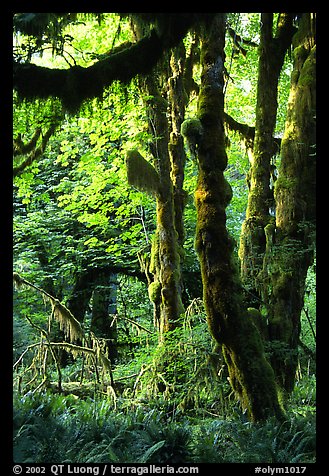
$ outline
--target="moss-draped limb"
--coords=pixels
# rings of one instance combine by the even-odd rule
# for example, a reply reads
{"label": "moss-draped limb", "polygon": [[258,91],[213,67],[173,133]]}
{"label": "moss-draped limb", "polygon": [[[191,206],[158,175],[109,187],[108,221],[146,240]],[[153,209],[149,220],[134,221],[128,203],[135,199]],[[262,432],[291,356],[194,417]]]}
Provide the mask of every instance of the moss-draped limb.
{"label": "moss-draped limb", "polygon": [[149,16],[145,14],[121,14],[130,15],[135,20],[142,20],[148,24],[156,24],[153,29],[148,28],[149,34],[142,38],[134,44],[122,49],[117,49],[106,57],[99,60],[89,67],[74,66],[68,69],[47,68],[28,63],[13,62],[13,86],[20,98],[30,100],[41,98],[57,97],[61,100],[65,108],[70,112],[76,112],[85,100],[101,96],[104,89],[112,84],[115,79],[127,84],[135,75],[145,75],[149,74],[162,57],[164,52],[178,44],[186,34],[190,27],[196,23],[202,21],[208,14],[153,14]]}
{"label": "moss-draped limb", "polygon": [[58,97],[68,111],[76,112],[84,100],[101,96],[104,88],[112,84],[116,79],[126,83],[138,74],[146,74],[153,68],[163,53],[163,46],[157,34],[153,32],[150,36],[119,52],[111,55],[107,58],[99,60],[89,67],[74,66],[68,69],[59,69],[43,67],[32,64],[22,64],[14,62],[14,78],[13,85],[19,97],[30,100],[41,98]]}
{"label": "moss-draped limb", "polygon": [[17,137],[13,139],[13,153],[14,157],[19,155],[23,155],[27,154],[31,152],[35,149],[37,142],[42,132],[42,131],[41,127],[37,127],[33,136],[29,142],[28,143],[24,143],[20,134],[19,133]]}
{"label": "moss-draped limb", "polygon": [[224,176],[227,160],[223,122],[223,79],[225,14],[217,14],[202,33],[201,57],[202,65],[201,85],[198,106],[198,117],[202,125],[203,132],[198,147],[199,174],[195,198],[197,213],[196,248],[199,257],[202,276],[204,299],[208,324],[212,334],[218,343],[222,345],[229,372],[231,385],[251,419],[256,421],[265,419],[270,416],[282,417],[282,413],[278,400],[273,371],[266,359],[260,335],[249,314],[243,300],[243,291],[237,267],[233,257],[234,244],[228,233],[226,226],[226,207],[232,198],[232,191]]}
{"label": "moss-draped limb", "polygon": [[[19,165],[14,166],[13,171],[13,176],[16,177],[40,157],[41,157],[45,150],[47,145],[50,138],[54,133],[58,125],[58,122],[53,122],[55,123],[51,124],[45,134],[42,134],[41,128],[38,128],[30,142],[27,144],[23,143],[20,137],[14,140],[14,156],[16,156],[28,154],[26,158],[21,161]],[[41,144],[37,147],[36,147],[40,134],[42,137]]]}

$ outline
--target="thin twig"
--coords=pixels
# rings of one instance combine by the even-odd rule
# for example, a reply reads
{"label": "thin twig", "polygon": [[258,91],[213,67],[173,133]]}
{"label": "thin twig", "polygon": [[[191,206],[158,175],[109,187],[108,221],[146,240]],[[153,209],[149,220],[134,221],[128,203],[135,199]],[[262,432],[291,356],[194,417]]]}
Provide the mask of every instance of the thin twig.
{"label": "thin twig", "polygon": [[21,355],[18,360],[14,363],[13,367],[13,371],[16,367],[20,362],[23,358],[26,353],[31,349],[34,347],[41,345],[39,341],[38,343],[36,343],[29,345]]}
{"label": "thin twig", "polygon": [[316,335],[313,327],[311,321],[307,308],[306,310],[304,306],[303,310],[305,314],[310,327],[312,333],[314,338],[314,341],[316,341]]}

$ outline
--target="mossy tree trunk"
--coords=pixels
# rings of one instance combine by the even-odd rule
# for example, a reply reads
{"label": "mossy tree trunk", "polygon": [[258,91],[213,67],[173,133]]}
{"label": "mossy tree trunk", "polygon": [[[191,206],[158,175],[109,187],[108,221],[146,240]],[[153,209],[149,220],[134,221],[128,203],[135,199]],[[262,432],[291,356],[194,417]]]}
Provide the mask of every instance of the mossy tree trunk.
{"label": "mossy tree trunk", "polygon": [[[156,201],[156,228],[151,247],[151,253],[150,258],[139,259],[146,275],[149,287],[149,296],[154,308],[154,324],[158,330],[159,348],[155,363],[157,372],[162,375],[157,387],[161,393],[167,387],[163,380],[163,374],[168,384],[174,383],[170,380],[177,377],[169,373],[169,379],[167,373],[175,358],[172,352],[167,348],[170,343],[170,331],[174,331],[181,323],[180,317],[184,311],[182,300],[181,260],[184,235],[182,223],[184,204],[182,200],[185,159],[181,152],[183,146],[177,133],[178,129],[179,113],[176,109],[178,97],[174,72],[168,83],[168,77],[167,70],[161,70],[139,82],[140,87],[145,99],[148,115],[148,124],[152,139],[149,143],[150,151],[153,157],[153,165],[141,157],[137,151],[130,151],[127,156],[128,179],[129,183],[152,194]],[[167,92],[168,84],[170,89],[171,108],[168,107]],[[169,130],[168,115],[171,119]],[[176,229],[180,230],[179,234]]]}
{"label": "mossy tree trunk", "polygon": [[180,283],[179,287],[182,300],[184,300],[184,283],[182,270],[184,261],[184,245],[185,237],[184,212],[187,201],[188,193],[183,189],[184,184],[186,157],[183,138],[181,132],[181,126],[184,120],[186,104],[188,98],[185,87],[186,52],[183,41],[178,46],[171,51],[170,64],[170,74],[168,80],[168,91],[169,141],[168,148],[171,164],[171,177],[173,186],[175,227],[177,234],[177,248],[180,259]]}
{"label": "mossy tree trunk", "polygon": [[257,307],[263,298],[263,289],[259,278],[263,265],[263,260],[266,247],[266,240],[265,227],[270,223],[272,218],[270,212],[273,207],[273,190],[270,185],[271,181],[271,172],[274,166],[272,157],[279,153],[278,145],[273,138],[276,123],[278,83],[286,52],[291,43],[293,32],[293,14],[284,13],[279,15],[277,30],[273,37],[273,13],[261,13],[258,77],[255,132],[253,147],[250,151],[250,168],[248,182],[249,188],[248,203],[245,220],[242,227],[239,254],[241,262],[241,276],[245,287],[247,291],[247,295],[250,306]]}
{"label": "mossy tree trunk", "polygon": [[153,289],[157,290],[153,295],[155,308],[159,313],[156,317],[157,324],[160,334],[160,342],[164,337],[165,333],[174,329],[183,310],[181,298],[181,273],[178,234],[176,230],[175,203],[174,187],[171,175],[172,165],[168,148],[169,140],[169,133],[167,115],[167,100],[161,96],[153,77],[149,77],[144,81],[148,96],[149,120],[154,139],[152,150],[155,160],[155,165],[159,178],[159,188],[156,200],[156,233],[152,247],[151,270],[154,276]]}
{"label": "mossy tree trunk", "polygon": [[269,256],[268,275],[270,289],[269,302],[269,332],[270,344],[275,349],[280,343],[284,352],[276,352],[272,349],[272,364],[281,387],[289,393],[293,391],[298,360],[298,345],[300,334],[300,316],[304,301],[305,281],[308,269],[312,263],[314,253],[316,181],[315,162],[315,120],[316,110],[315,95],[316,69],[315,14],[305,13],[301,16],[299,28],[293,39],[293,52],[294,62],[291,80],[291,86],[284,134],[281,147],[281,162],[275,187],[276,215],[276,227],[273,231],[273,245]]}
{"label": "mossy tree trunk", "polygon": [[[137,167],[133,167],[136,153],[129,154],[131,159],[127,161],[128,171],[128,181],[139,188],[153,194],[156,200],[156,230],[151,249],[151,255],[149,263],[145,263],[145,269],[149,285],[149,296],[154,306],[154,322],[159,331],[159,341],[163,342],[166,333],[176,327],[183,308],[181,297],[181,269],[179,239],[176,227],[184,228],[176,219],[176,210],[179,217],[178,195],[183,182],[184,173],[182,169],[182,155],[178,157],[177,150],[179,149],[175,127],[176,123],[173,116],[180,111],[168,111],[168,88],[169,70],[166,65],[170,57],[168,52],[164,59],[151,74],[144,78],[140,78],[139,86],[144,97],[148,113],[148,124],[150,133],[153,139],[149,144],[150,151],[153,157],[153,166],[142,157]],[[149,27],[142,21],[135,19],[131,26],[137,39],[148,33]],[[176,109],[177,98],[175,81],[172,77],[169,84],[172,102],[172,109]],[[177,73],[179,54],[173,51],[173,78]],[[168,114],[171,118],[171,135],[169,128]]]}
{"label": "mossy tree trunk", "polygon": [[117,357],[117,329],[116,322],[113,318],[117,311],[116,301],[117,297],[117,276],[114,274],[113,275],[106,272],[99,274],[95,283],[92,295],[92,305],[91,330],[97,337],[104,340],[105,344],[103,349],[112,363],[113,363]]}
{"label": "mossy tree trunk", "polygon": [[116,275],[107,268],[103,269],[99,268],[90,268],[77,273],[75,284],[70,298],[67,305],[74,316],[80,323],[83,323],[88,312],[88,308],[91,304],[91,330],[96,336],[107,340],[107,352],[112,363],[117,355],[116,343],[117,335],[116,325],[113,326],[109,314],[115,314],[116,296]]}
{"label": "mossy tree trunk", "polygon": [[[182,42],[178,48],[168,52],[164,59],[151,74],[139,81],[141,91],[145,98],[145,102],[148,114],[148,124],[150,133],[153,139],[149,144],[150,151],[153,157],[153,165],[144,159],[135,151],[129,153],[127,158],[128,176],[128,181],[136,187],[152,194],[156,201],[156,229],[151,249],[151,256],[149,262],[142,263],[146,274],[149,286],[149,296],[154,306],[154,322],[159,331],[159,341],[163,342],[167,332],[176,328],[181,314],[184,310],[182,304],[181,259],[183,239],[183,188],[185,157],[179,129],[184,114],[181,87],[185,50]],[[131,26],[137,40],[148,32],[149,26],[135,19]],[[168,69],[170,54],[172,59]],[[170,104],[168,108],[168,99]]]}
{"label": "mossy tree trunk", "polygon": [[217,342],[222,345],[224,355],[227,363],[231,385],[240,399],[242,405],[253,421],[263,420],[270,416],[282,417],[282,411],[278,399],[273,370],[265,358],[263,346],[259,333],[250,316],[243,300],[243,290],[237,266],[233,258],[233,242],[227,231],[225,210],[232,197],[231,189],[223,174],[227,164],[223,123],[224,108],[223,87],[225,22],[225,14],[217,14],[206,23],[201,33],[201,62],[202,66],[201,85],[198,104],[198,115],[202,128],[198,145],[198,156],[199,168],[197,189],[195,195],[197,214],[196,249],[199,257],[202,275],[204,298],[209,328]]}
{"label": "mossy tree trunk", "polygon": [[185,235],[183,215],[186,203],[187,193],[183,190],[186,157],[183,138],[181,134],[181,126],[184,120],[185,113],[186,99],[187,98],[184,85],[184,80],[185,60],[186,54],[183,42],[171,51],[170,65],[171,69],[171,75],[168,80],[168,94],[169,116],[169,142],[168,147],[171,163],[171,176],[173,184],[174,196],[175,220],[175,227],[178,234],[178,240],[181,250],[184,243]]}
{"label": "mossy tree trunk", "polygon": [[[289,393],[293,390],[298,359],[298,345],[300,333],[300,314],[302,309],[306,274],[313,259],[312,236],[314,231],[315,211],[315,165],[314,161],[315,127],[314,123],[315,107],[315,53],[311,51],[314,44],[314,26],[311,20],[311,14],[304,14],[299,23],[298,31],[292,27],[293,14],[280,14],[276,36],[272,36],[273,14],[263,13],[262,18],[255,134],[249,179],[249,192],[247,214],[242,229],[239,254],[241,261],[241,273],[250,306],[257,307],[265,305],[268,324],[262,335],[269,341],[266,345],[277,382],[284,391]],[[281,145],[281,163],[276,182],[270,186],[271,181],[272,157],[279,152],[272,138],[275,126],[277,107],[277,85],[285,53],[290,44],[294,31],[294,66],[285,132]],[[271,207],[276,217],[270,214]]]}

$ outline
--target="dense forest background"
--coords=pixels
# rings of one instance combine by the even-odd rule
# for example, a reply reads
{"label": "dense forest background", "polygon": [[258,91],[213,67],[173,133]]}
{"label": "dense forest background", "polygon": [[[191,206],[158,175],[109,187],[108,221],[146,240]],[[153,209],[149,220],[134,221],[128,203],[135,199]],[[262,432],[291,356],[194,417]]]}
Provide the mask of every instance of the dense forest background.
{"label": "dense forest background", "polygon": [[165,463],[236,462],[315,463],[316,314],[315,195],[315,13],[160,14],[156,13],[15,13],[14,18],[14,97],[13,101],[14,209],[14,461],[19,462],[150,462]]}

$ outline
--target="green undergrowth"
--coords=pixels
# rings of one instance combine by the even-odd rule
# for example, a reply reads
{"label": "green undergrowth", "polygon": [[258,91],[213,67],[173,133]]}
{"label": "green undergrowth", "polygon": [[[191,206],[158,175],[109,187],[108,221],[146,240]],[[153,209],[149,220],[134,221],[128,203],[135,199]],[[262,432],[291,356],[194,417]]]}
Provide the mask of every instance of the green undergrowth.
{"label": "green undergrowth", "polygon": [[145,345],[134,347],[124,360],[113,368],[114,389],[109,382],[96,382],[95,371],[91,377],[79,357],[61,370],[63,394],[53,393],[57,387],[57,371],[50,368],[47,375],[51,388],[41,390],[38,379],[33,388],[23,382],[27,378],[22,369],[17,371],[22,385],[15,385],[14,402],[14,461],[18,463],[169,463],[306,463],[315,461],[315,427],[316,380],[310,366],[304,365],[292,396],[287,405],[287,420],[283,424],[271,419],[261,424],[251,424],[242,413],[229,384],[225,367],[220,351],[210,339],[202,313],[193,313],[184,320],[181,327],[168,334],[165,345],[159,346],[157,340],[148,335]]}
{"label": "green undergrowth", "polygon": [[232,404],[230,414],[223,418],[198,411],[185,413],[178,408],[174,409],[167,404],[163,397],[131,406],[125,404],[124,399],[117,401],[115,405],[106,398],[98,396],[81,399],[71,395],[66,396],[53,394],[46,392],[14,396],[14,461],[18,463],[100,463],[104,462],[123,463],[223,463],[227,462],[248,463],[301,463],[314,462],[316,446],[315,436],[316,432],[314,411],[315,397],[312,378],[308,378],[309,382],[298,386],[286,421],[282,423],[271,419],[261,424],[252,424],[246,421],[243,415]]}

